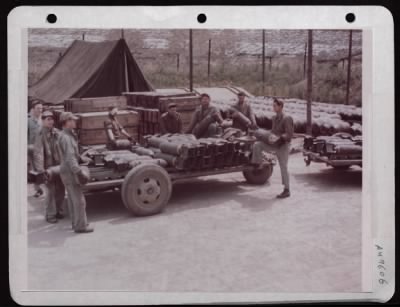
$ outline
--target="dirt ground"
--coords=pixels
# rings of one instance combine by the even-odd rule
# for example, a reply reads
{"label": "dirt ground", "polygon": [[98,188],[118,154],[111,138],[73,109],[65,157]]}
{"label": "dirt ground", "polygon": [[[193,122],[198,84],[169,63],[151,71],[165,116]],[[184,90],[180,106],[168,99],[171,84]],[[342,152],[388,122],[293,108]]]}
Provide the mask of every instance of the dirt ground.
{"label": "dirt ground", "polygon": [[46,223],[43,216],[43,198],[28,197],[28,243],[29,289],[48,290],[95,290],[249,292],[324,292],[361,291],[361,168],[355,167],[347,171],[336,171],[324,165],[316,164],[306,167],[301,153],[291,154],[289,165],[292,197],[280,201],[274,197],[282,190],[279,166],[275,167],[270,183],[263,186],[253,186],[246,183],[240,173],[215,176],[178,183],[174,185],[172,197],[168,206],[162,214],[150,217],[140,218],[130,215],[123,205],[119,193],[113,192],[87,196],[87,210],[88,218],[95,231],[89,234],[74,234],[68,218],[54,225]]}

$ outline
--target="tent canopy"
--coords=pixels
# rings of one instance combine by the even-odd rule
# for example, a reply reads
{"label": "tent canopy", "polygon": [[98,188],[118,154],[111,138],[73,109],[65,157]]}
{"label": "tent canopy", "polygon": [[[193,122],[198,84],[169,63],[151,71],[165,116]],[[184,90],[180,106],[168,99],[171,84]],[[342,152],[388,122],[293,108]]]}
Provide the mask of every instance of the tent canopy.
{"label": "tent canopy", "polygon": [[124,39],[114,41],[96,42],[91,42],[79,40],[75,40],[55,65],[36,83],[29,88],[28,92],[29,96],[36,98],[41,99],[46,103],[58,104],[69,98],[71,98],[118,96],[123,92],[144,91],[153,91],[154,89],[146,79],[132,55]]}

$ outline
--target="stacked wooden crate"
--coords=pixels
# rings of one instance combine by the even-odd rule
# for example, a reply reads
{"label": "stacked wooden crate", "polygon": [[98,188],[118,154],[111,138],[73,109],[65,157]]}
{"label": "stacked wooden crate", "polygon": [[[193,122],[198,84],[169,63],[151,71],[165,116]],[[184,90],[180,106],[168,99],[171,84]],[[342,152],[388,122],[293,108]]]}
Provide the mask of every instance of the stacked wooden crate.
{"label": "stacked wooden crate", "polygon": [[[79,140],[80,145],[88,145],[107,144],[107,137],[106,132],[104,128],[104,122],[108,120],[108,112],[89,112],[87,113],[78,113],[74,114],[79,118],[77,125],[77,129]],[[138,136],[139,116],[137,112],[126,110],[122,110],[118,112],[116,117],[119,122],[130,135],[136,140]]]}
{"label": "stacked wooden crate", "polygon": [[124,96],[114,96],[110,97],[80,98],[67,99],[64,103],[64,107],[65,111],[74,113],[79,119],[77,123],[77,131],[80,145],[84,146],[91,145],[107,144],[107,136],[104,127],[104,122],[109,119],[108,110],[111,106],[118,107],[119,110],[116,116],[117,119],[124,128],[134,139],[138,138],[139,117],[138,113],[130,110],[126,110],[127,106],[127,98]]}
{"label": "stacked wooden crate", "polygon": [[186,130],[196,107],[200,105],[200,100],[199,96],[191,92],[171,92],[167,93],[157,92],[129,92],[123,93],[127,98],[127,103],[129,109],[139,113],[140,123],[139,130],[139,141],[143,140],[143,136],[148,135],[156,134],[160,132],[159,127],[159,120],[162,114],[167,111],[168,103],[175,103],[183,121],[183,129]]}
{"label": "stacked wooden crate", "polygon": [[117,107],[122,110],[122,109],[126,109],[127,105],[127,98],[124,96],[111,96],[109,97],[82,98],[73,98],[65,100],[64,104],[64,108],[66,112],[78,113],[95,112],[101,112],[108,111],[109,107],[114,106],[112,107]]}

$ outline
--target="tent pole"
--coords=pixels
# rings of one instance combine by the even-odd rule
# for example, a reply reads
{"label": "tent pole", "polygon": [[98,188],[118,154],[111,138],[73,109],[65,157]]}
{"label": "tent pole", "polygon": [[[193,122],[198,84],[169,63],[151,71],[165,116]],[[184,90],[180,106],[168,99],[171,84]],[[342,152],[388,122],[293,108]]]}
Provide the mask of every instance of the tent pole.
{"label": "tent pole", "polygon": [[351,69],[352,51],[352,30],[350,30],[349,35],[349,39],[348,58],[347,74],[346,89],[346,95],[345,102],[347,106],[349,103],[350,84],[351,74]]}
{"label": "tent pole", "polygon": [[189,29],[189,78],[190,86],[189,86],[191,93],[193,90],[193,51],[192,34],[192,29]]}
{"label": "tent pole", "polygon": [[306,132],[308,135],[312,135],[312,71],[313,43],[313,32],[312,30],[308,30],[308,49],[307,62],[308,60],[307,67],[307,89],[306,93],[307,103],[307,123]]}
{"label": "tent pole", "polygon": [[129,92],[129,86],[128,73],[127,66],[126,53],[124,53],[124,62],[125,78],[125,91],[128,92]]}

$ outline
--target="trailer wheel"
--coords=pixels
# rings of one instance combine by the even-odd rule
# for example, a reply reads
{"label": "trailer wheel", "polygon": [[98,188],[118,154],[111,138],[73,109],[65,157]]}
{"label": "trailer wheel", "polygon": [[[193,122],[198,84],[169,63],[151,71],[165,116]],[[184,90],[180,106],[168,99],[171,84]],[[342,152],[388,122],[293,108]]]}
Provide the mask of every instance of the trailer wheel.
{"label": "trailer wheel", "polygon": [[244,170],[243,174],[245,178],[248,183],[253,184],[261,185],[266,183],[271,176],[273,172],[273,165],[269,164],[268,164],[263,167],[264,168],[258,169],[256,168]]}
{"label": "trailer wheel", "polygon": [[352,166],[348,165],[341,165],[337,166],[331,166],[336,170],[347,170]]}
{"label": "trailer wheel", "polygon": [[129,171],[124,180],[121,193],[123,202],[127,209],[137,216],[144,216],[153,215],[161,212],[168,202],[172,192],[172,184],[168,173],[161,167],[157,165],[147,164],[141,164]]}

